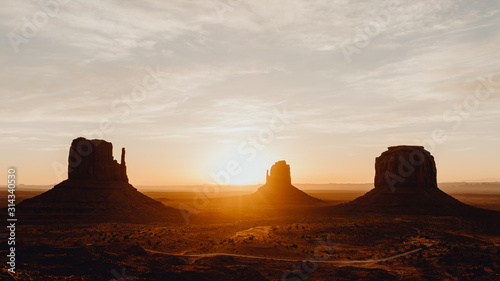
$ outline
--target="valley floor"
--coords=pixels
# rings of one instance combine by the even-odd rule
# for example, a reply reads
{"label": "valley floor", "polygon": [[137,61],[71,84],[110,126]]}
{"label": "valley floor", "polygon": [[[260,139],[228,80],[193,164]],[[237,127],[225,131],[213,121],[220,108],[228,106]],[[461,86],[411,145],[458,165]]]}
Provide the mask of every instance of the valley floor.
{"label": "valley floor", "polygon": [[[385,215],[370,214],[360,215],[328,214],[317,212],[315,208],[302,209],[290,206],[282,209],[273,209],[226,211],[214,209],[206,209],[186,220],[181,219],[174,223],[139,224],[121,223],[102,223],[86,224],[74,222],[27,225],[21,223],[17,228],[16,263],[15,279],[6,270],[6,265],[0,273],[0,280],[214,280],[398,280],[500,280],[500,221],[498,217],[491,218]],[[480,195],[463,195],[471,200],[499,209],[500,201]],[[170,205],[189,204],[192,197],[186,196],[177,198],[171,194],[158,194],[155,199],[168,198]],[[5,265],[8,247],[4,239],[0,245],[1,262]],[[323,195],[330,204],[337,204]],[[343,201],[349,196],[343,194]]]}

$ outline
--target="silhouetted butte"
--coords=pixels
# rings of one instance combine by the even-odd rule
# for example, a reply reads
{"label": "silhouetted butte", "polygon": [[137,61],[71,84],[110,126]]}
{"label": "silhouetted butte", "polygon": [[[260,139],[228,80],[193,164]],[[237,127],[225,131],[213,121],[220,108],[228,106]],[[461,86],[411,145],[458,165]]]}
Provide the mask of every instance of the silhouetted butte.
{"label": "silhouetted butte", "polygon": [[34,220],[39,221],[47,220],[76,221],[105,221],[138,222],[164,221],[169,218],[175,209],[168,207],[157,201],[141,193],[128,183],[125,160],[125,149],[122,148],[121,163],[116,162],[112,154],[113,148],[112,144],[103,140],[90,140],[83,138],[78,138],[72,141],[68,158],[68,179],[58,184],[48,191],[44,193],[22,202],[19,206],[18,214],[23,217],[24,221]]}
{"label": "silhouetted butte", "polygon": [[337,206],[333,209],[341,209],[354,212],[358,211],[381,212],[391,212],[395,214],[405,213],[410,214],[467,214],[485,211],[465,204],[455,199],[438,188],[437,181],[437,171],[434,157],[422,146],[411,146],[401,145],[390,147],[377,158],[375,162],[375,170],[374,189],[362,196],[348,203]]}
{"label": "silhouetted butte", "polygon": [[271,167],[270,174],[268,170],[266,177],[266,184],[259,188],[252,196],[268,203],[276,205],[287,204],[310,204],[321,203],[324,201],[313,197],[292,185],[291,181],[290,166],[284,161],[278,161]]}

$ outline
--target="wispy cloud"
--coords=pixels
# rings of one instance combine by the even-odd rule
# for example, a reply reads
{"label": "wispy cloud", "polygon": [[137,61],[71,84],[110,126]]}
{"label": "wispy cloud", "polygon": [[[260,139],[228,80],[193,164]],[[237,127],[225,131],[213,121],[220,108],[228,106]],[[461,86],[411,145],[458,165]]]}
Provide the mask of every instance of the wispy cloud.
{"label": "wispy cloud", "polygon": [[[0,70],[0,123],[2,127],[2,143],[36,150],[61,150],[71,138],[96,128],[103,119],[112,119],[115,129],[103,136],[110,139],[127,136],[132,141],[155,141],[169,143],[213,143],[230,146],[267,127],[274,109],[286,108],[294,118],[282,135],[276,137],[277,149],[282,154],[291,153],[306,142],[315,142],[312,153],[327,154],[332,151],[332,144],[365,146],[362,141],[373,140],[373,150],[391,141],[406,142],[427,138],[432,130],[449,124],[443,121],[443,113],[461,102],[475,90],[478,76],[499,73],[500,5],[499,1],[431,0],[407,1],[309,1],[301,0],[233,1],[222,12],[216,1],[147,0],[143,1],[85,1],[73,0],[64,5],[15,52],[7,34],[14,33],[21,36],[27,22],[32,24],[34,13],[43,11],[37,1],[5,1],[0,12],[0,62],[3,66]],[[499,133],[490,128],[500,121],[499,98],[494,94],[465,120],[470,124],[450,133],[450,141],[472,141],[483,136],[485,141],[498,139]],[[127,97],[148,73],[147,67],[162,69],[162,84],[148,93],[147,99],[135,103],[127,116],[122,117],[113,110],[114,103]],[[340,47],[345,41],[353,41],[375,23],[382,24],[374,37],[347,61]],[[11,161],[17,154],[2,146],[2,161]]]}

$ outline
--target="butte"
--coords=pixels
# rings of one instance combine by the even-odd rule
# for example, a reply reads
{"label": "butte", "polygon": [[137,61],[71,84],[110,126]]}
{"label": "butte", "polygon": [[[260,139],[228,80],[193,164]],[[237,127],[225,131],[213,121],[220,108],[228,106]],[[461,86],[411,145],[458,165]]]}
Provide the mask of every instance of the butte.
{"label": "butte", "polygon": [[401,214],[459,215],[465,215],[488,212],[489,211],[466,205],[439,189],[437,183],[437,170],[433,155],[421,146],[408,146],[402,145],[390,147],[375,160],[375,170],[374,189],[350,202],[332,207],[336,209],[351,212],[375,212]]}
{"label": "butte", "polygon": [[217,205],[220,207],[242,207],[249,208],[265,206],[266,207],[275,207],[305,205],[312,205],[324,203],[322,200],[312,197],[303,191],[292,185],[291,181],[290,166],[284,161],[277,161],[267,172],[266,179],[266,183],[255,192],[251,194],[247,195],[233,197],[219,198],[213,201],[213,205]]}
{"label": "butte", "polygon": [[122,147],[121,162],[119,163],[112,157],[113,147],[111,143],[99,139],[89,140],[82,138],[77,138],[71,142],[68,160],[68,179],[56,185],[46,192],[20,203],[18,214],[26,221],[36,221],[87,222],[102,221],[125,222],[142,222],[165,221],[174,214],[175,209],[168,207],[157,201],[141,193],[128,182],[125,160],[125,149]]}

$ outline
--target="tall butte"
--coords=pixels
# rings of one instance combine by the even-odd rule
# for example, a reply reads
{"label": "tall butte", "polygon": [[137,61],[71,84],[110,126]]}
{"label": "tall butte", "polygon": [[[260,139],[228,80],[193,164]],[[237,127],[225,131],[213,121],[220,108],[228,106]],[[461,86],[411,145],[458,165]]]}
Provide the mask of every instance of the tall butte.
{"label": "tall butte", "polygon": [[362,196],[348,203],[338,206],[339,208],[354,211],[387,212],[417,214],[454,214],[481,210],[479,209],[462,203],[439,189],[437,183],[437,171],[434,157],[426,150],[421,146],[410,146],[403,145],[388,147],[387,151],[383,152],[375,161],[375,170],[374,189]]}
{"label": "tall butte", "polygon": [[72,141],[69,151],[68,164],[68,179],[58,184],[48,191],[33,198],[24,200],[19,206],[19,215],[24,217],[28,220],[59,220],[142,222],[163,221],[170,217],[175,209],[168,207],[136,190],[128,181],[125,159],[125,148],[121,152],[121,162],[119,163],[112,157],[113,148],[112,144],[103,140],[89,140],[81,137]]}
{"label": "tall butte", "polygon": [[103,140],[88,140],[84,138],[78,138],[73,140],[69,151],[68,164],[68,179],[71,180],[81,181],[112,182],[119,182],[128,183],[128,179],[126,171],[125,156],[125,148],[122,148],[121,155],[121,163],[119,163],[114,159],[112,154],[113,148],[112,144]]}
{"label": "tall butte", "polygon": [[325,202],[321,200],[313,197],[292,185],[291,181],[290,166],[284,161],[277,161],[267,172],[266,179],[266,183],[255,192],[251,194],[239,196],[222,197],[212,200],[212,206],[220,208],[238,209],[239,208],[259,208],[261,207],[268,208],[292,206],[305,205],[311,205]]}
{"label": "tall butte", "polygon": [[266,184],[262,186],[254,193],[250,195],[253,198],[263,203],[268,203],[273,205],[294,204],[312,204],[321,203],[324,201],[310,196],[306,193],[292,185],[291,181],[290,166],[284,161],[278,161],[271,167],[270,174],[267,170]]}

